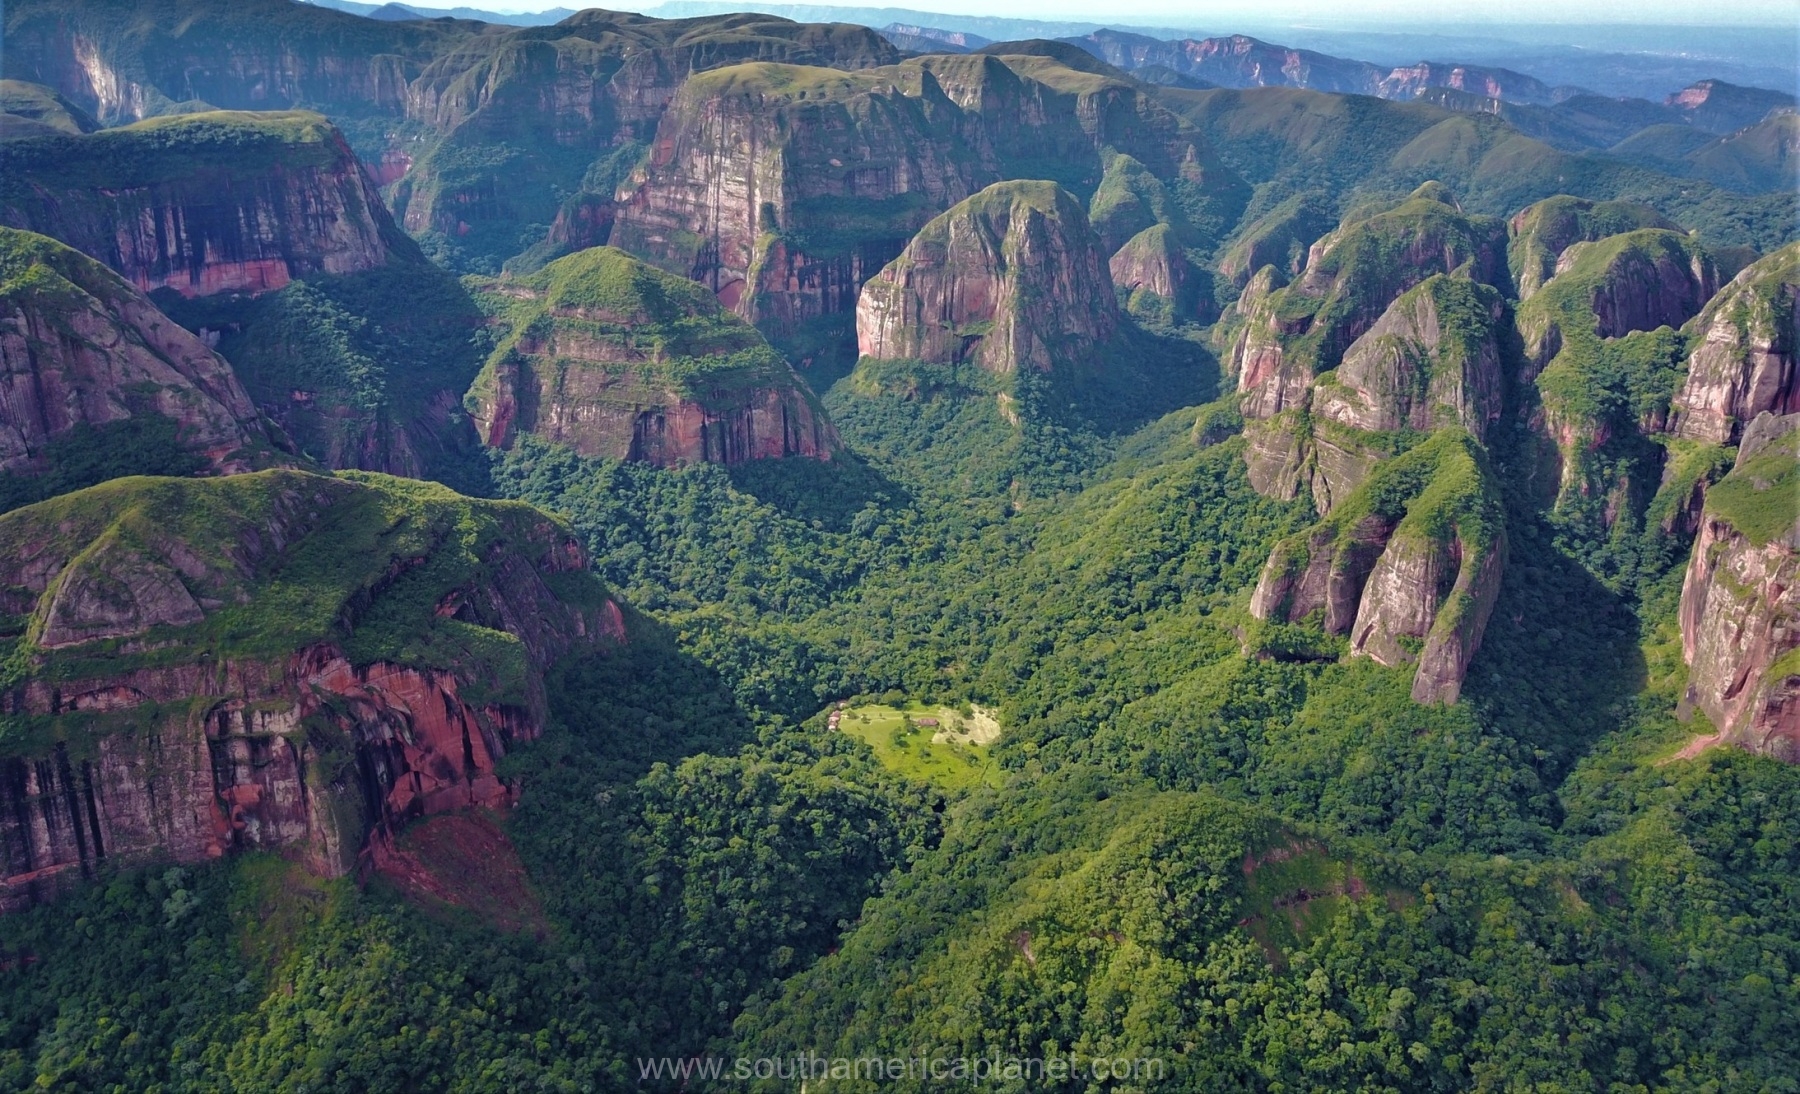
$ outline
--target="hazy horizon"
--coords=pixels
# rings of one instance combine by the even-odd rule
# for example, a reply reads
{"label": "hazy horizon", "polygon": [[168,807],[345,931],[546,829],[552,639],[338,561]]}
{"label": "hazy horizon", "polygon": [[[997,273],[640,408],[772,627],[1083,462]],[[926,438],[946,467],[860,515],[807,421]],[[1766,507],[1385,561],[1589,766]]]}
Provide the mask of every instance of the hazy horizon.
{"label": "hazy horizon", "polygon": [[[1315,0],[1273,0],[1267,3],[1229,3],[1202,7],[1165,0],[1122,0],[1097,11],[1096,5],[1065,0],[994,0],[974,5],[953,0],[921,0],[892,3],[851,3],[810,0],[819,7],[889,7],[963,16],[1044,19],[1144,25],[1216,25],[1227,21],[1286,22],[1323,27],[1371,30],[1427,25],[1487,27],[1536,24],[1794,27],[1800,41],[1800,0],[1729,0],[1706,7],[1706,20],[1696,20],[1693,5],[1675,0],[1615,0],[1577,5],[1551,0],[1519,0],[1500,6],[1478,0],[1444,0],[1424,11],[1402,0],[1373,0],[1348,14],[1341,5]],[[562,7],[606,6],[618,10],[653,12],[660,3],[588,4],[550,0],[490,0],[460,4],[455,0],[431,0],[407,6],[442,8],[468,6],[509,14],[531,13]],[[757,3],[745,2],[742,10],[757,10]]]}

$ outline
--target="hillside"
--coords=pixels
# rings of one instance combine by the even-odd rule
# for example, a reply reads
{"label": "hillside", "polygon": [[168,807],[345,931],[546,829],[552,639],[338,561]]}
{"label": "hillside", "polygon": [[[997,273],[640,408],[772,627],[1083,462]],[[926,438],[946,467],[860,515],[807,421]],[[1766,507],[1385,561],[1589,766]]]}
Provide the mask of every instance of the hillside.
{"label": "hillside", "polygon": [[[1384,50],[1382,65],[1239,33],[1147,35],[1017,18],[948,39],[923,15],[884,30],[747,13],[666,18],[592,9],[509,23],[333,0],[20,0],[7,6],[0,56],[0,222],[0,290],[0,1091],[875,1091],[1788,1091],[1800,1069],[1800,260],[1788,100],[1627,49],[1677,32],[1628,32],[1571,61],[1593,27],[1467,56],[1480,34],[1294,32]],[[1737,48],[1727,78],[1767,53],[1743,30],[1684,28],[1690,66]],[[1621,100],[1538,76],[1577,70],[1669,95]]]}
{"label": "hillside", "polygon": [[504,333],[465,400],[486,445],[509,448],[525,435],[564,445],[584,455],[645,462],[660,467],[702,462],[735,465],[754,459],[802,456],[828,460],[836,447],[836,436],[816,397],[753,327],[727,312],[702,287],[654,268],[612,248],[595,248],[560,259],[525,279],[487,284],[480,295]]}
{"label": "hillside", "polygon": [[0,376],[6,396],[0,402],[0,511],[123,473],[159,472],[169,474],[240,471],[286,457],[226,363],[200,341],[165,318],[140,291],[94,261],[45,236],[0,227]]}
{"label": "hillside", "polygon": [[583,555],[564,530],[525,506],[470,502],[440,488],[378,478],[335,479],[294,472],[264,472],[213,480],[122,479],[0,516],[0,540],[8,544],[8,698],[0,731],[7,768],[6,880],[0,908],[16,911],[106,864],[200,863],[234,850],[295,848],[310,870],[328,877],[349,872],[371,831],[392,836],[410,818],[473,805],[505,806],[512,793],[493,766],[507,747],[540,734],[546,714],[541,672],[565,653],[623,639],[620,611],[582,571]]}

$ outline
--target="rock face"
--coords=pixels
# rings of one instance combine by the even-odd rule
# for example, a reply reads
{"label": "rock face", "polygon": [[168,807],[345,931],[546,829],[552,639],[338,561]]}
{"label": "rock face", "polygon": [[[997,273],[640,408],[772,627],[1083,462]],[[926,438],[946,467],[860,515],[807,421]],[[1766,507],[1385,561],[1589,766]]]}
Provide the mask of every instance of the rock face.
{"label": "rock face", "polygon": [[1800,244],[1791,244],[1747,267],[1708,304],[1692,325],[1699,340],[1687,362],[1687,376],[1672,405],[1671,431],[1677,436],[1717,444],[1735,444],[1745,424],[1764,412],[1784,415],[1800,411],[1800,377],[1797,373],[1797,359],[1800,355],[1796,332],[1800,330]]}
{"label": "rock face", "polygon": [[1102,29],[1072,41],[1098,57],[1127,71],[1155,66],[1210,85],[1230,88],[1289,87],[1408,100],[1440,87],[1507,102],[1547,104],[1554,100],[1554,90],[1533,77],[1507,69],[1428,62],[1392,68],[1269,43],[1244,35],[1171,41],[1110,29]]}
{"label": "rock face", "polygon": [[1105,149],[1121,151],[1159,177],[1188,179],[1203,192],[1241,202],[1241,182],[1207,155],[1181,123],[1131,81],[1073,70],[1047,57],[934,56],[855,73],[760,63],[707,72],[687,82],[661,122],[648,157],[622,198],[611,243],[708,286],[782,345],[807,323],[838,321],[845,335],[861,284],[896,256],[926,222],[995,181],[1040,175],[1044,162],[1056,162],[1093,185],[1102,180]]}
{"label": "rock face", "polygon": [[1376,434],[1397,429],[1428,431],[1453,422],[1480,437],[1497,415],[1501,385],[1497,334],[1505,308],[1494,286],[1502,277],[1503,224],[1490,218],[1463,216],[1442,186],[1427,183],[1397,207],[1348,221],[1312,245],[1299,279],[1278,289],[1279,270],[1266,265],[1246,287],[1224,328],[1229,367],[1237,373],[1248,442],[1246,454],[1252,487],[1267,495],[1290,499],[1309,487],[1321,512],[1328,512],[1359,485],[1392,446]]}
{"label": "rock face", "polygon": [[1504,225],[1490,218],[1464,216],[1447,200],[1442,188],[1429,184],[1400,206],[1344,225],[1312,245],[1302,276],[1290,286],[1274,291],[1244,311],[1244,321],[1230,344],[1227,367],[1237,375],[1246,418],[1266,419],[1301,401],[1316,373],[1336,366],[1350,344],[1368,330],[1398,296],[1431,276],[1466,268],[1465,275],[1489,285],[1497,282],[1503,269]]}
{"label": "rock face", "polygon": [[1671,94],[1665,100],[1665,105],[1681,112],[1696,127],[1716,133],[1730,134],[1761,121],[1773,111],[1795,106],[1795,96],[1790,92],[1734,85],[1721,80],[1705,79]]}
{"label": "rock face", "polygon": [[[898,62],[900,54],[871,30],[838,24],[805,24],[763,15],[739,14],[701,20],[661,20],[629,14],[594,10],[577,13],[554,27],[486,35],[437,56],[408,87],[407,114],[445,135],[393,193],[409,230],[438,232],[477,245],[494,232],[513,250],[520,226],[546,221],[556,208],[551,193],[575,189],[609,203],[620,171],[589,172],[590,161],[649,143],[677,91],[692,74],[741,63],[764,62],[855,69]],[[473,148],[500,150],[485,166],[470,168],[467,152]]]}
{"label": "rock face", "polygon": [[7,171],[0,185],[0,222],[54,237],[107,264],[146,291],[164,286],[188,296],[271,290],[308,274],[356,272],[387,264],[396,249],[412,252],[412,244],[400,233],[341,135],[319,115],[298,112],[264,115],[209,113],[162,118],[84,135],[49,134],[7,142]]}
{"label": "rock face", "polygon": [[227,362],[158,311],[143,293],[98,263],[53,240],[32,233],[0,228],[0,471],[24,475],[43,470],[44,446],[79,425],[98,426],[148,414],[174,421],[181,445],[202,454],[216,470],[244,470],[249,445],[271,439]]}
{"label": "rock face", "polygon": [[474,805],[505,806],[513,791],[494,772],[499,756],[543,726],[542,671],[557,658],[623,640],[622,615],[584,568],[585,558],[568,530],[523,505],[473,502],[431,485],[367,476],[352,480],[286,471],[209,480],[123,479],[0,516],[7,616],[22,620],[9,640],[24,659],[0,701],[6,733],[0,768],[0,910],[26,906],[104,864],[204,861],[242,848],[285,849],[325,876],[347,872],[372,831],[387,832],[417,816]]}
{"label": "rock face", "polygon": [[1531,376],[1555,359],[1573,335],[1611,339],[1664,326],[1679,328],[1700,311],[1718,289],[1718,265],[1706,249],[1678,231],[1651,228],[1632,231],[1591,242],[1576,242],[1561,253],[1550,281],[1519,308],[1518,323]]}
{"label": "rock face", "polygon": [[1135,235],[1114,253],[1108,264],[1113,284],[1133,314],[1153,314],[1166,311],[1173,319],[1199,318],[1197,272],[1180,243],[1174,230],[1166,224],[1156,224]]}
{"label": "rock face", "polygon": [[1645,228],[1676,229],[1675,225],[1651,208],[1626,202],[1596,202],[1564,195],[1543,200],[1519,212],[1510,221],[1512,240],[1508,251],[1519,299],[1524,300],[1535,294],[1557,272],[1558,260],[1570,246],[1580,242],[1595,242],[1608,237]]}
{"label": "rock face", "polygon": [[287,0],[148,0],[134,7],[134,21],[122,24],[112,3],[17,0],[7,10],[7,73],[54,88],[110,125],[166,113],[177,104],[204,103],[235,110],[319,109],[335,117],[377,122],[359,129],[359,145],[408,229],[433,235],[445,260],[479,268],[518,252],[521,232],[548,223],[570,195],[610,201],[621,172],[627,172],[680,84],[693,73],[752,60],[856,68],[896,63],[901,54],[870,29],[842,24],[810,24],[750,13],[674,21],[600,10],[579,11],[552,26],[506,27],[469,20],[381,20]]}
{"label": "rock face", "polygon": [[299,14],[279,0],[256,0],[204,5],[178,0],[146,0],[132,9],[140,21],[133,32],[122,33],[114,11],[102,5],[73,5],[44,0],[24,0],[8,8],[8,69],[14,75],[52,87],[107,124],[115,125],[141,119],[181,103],[204,102],[231,109],[270,110],[311,103],[350,114],[403,107],[407,81],[429,49],[468,35],[470,29],[379,22],[324,8]]}
{"label": "rock face", "polygon": [[1451,426],[1399,456],[1378,465],[1368,479],[1315,528],[1275,547],[1250,601],[1255,618],[1297,624],[1317,617],[1327,633],[1348,636],[1351,656],[1367,656],[1387,666],[1417,663],[1411,697],[1418,703],[1455,703],[1498,596],[1506,551],[1498,492],[1478,445],[1464,431]]}
{"label": "rock face", "polygon": [[1087,366],[1095,348],[1113,335],[1120,321],[1110,279],[1080,203],[1053,182],[997,183],[929,223],[908,245],[904,253],[864,286],[856,315],[859,351],[868,358],[946,363],[971,362],[997,374]]}
{"label": "rock face", "polygon": [[1800,627],[1800,415],[1762,415],[1746,430],[1734,470],[1710,490],[1683,587],[1680,611],[1684,657],[1690,669],[1686,701],[1704,712],[1725,738],[1791,762],[1800,762]]}
{"label": "rock face", "polygon": [[1502,392],[1500,353],[1496,335],[1506,310],[1498,291],[1463,278],[1436,275],[1401,296],[1348,348],[1331,384],[1320,382],[1312,403],[1317,416],[1353,428],[1369,431],[1411,430],[1428,433],[1443,425],[1458,425],[1479,439],[1500,416]]}
{"label": "rock face", "polygon": [[493,284],[487,299],[511,331],[484,369],[467,399],[485,443],[503,448],[525,433],[572,447],[584,455],[643,461],[658,466],[705,462],[735,464],[754,459],[799,456],[829,459],[839,442],[816,398],[754,328],[729,313],[701,286],[649,266],[614,248],[595,248],[558,260],[530,278]]}

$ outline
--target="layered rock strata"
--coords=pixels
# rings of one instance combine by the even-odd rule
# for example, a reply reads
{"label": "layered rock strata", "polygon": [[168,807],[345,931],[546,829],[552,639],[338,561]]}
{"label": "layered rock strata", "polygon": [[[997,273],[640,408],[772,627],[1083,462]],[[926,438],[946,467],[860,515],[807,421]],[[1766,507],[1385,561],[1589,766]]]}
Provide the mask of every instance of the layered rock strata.
{"label": "layered rock strata", "polygon": [[585,569],[584,555],[567,529],[522,505],[469,501],[439,487],[372,476],[338,479],[281,470],[211,480],[123,479],[0,516],[5,606],[15,667],[0,702],[0,910],[28,905],[108,863],[197,862],[249,847],[282,851],[328,877],[350,870],[369,833],[421,815],[473,805],[504,806],[513,792],[494,770],[500,755],[544,725],[543,671],[558,658],[623,640],[623,615]]}
{"label": "layered rock strata", "polygon": [[243,470],[248,462],[247,448],[271,441],[265,427],[226,361],[155,308],[142,292],[97,262],[39,234],[0,228],[0,473],[29,474],[43,471],[45,447],[79,426],[102,426],[140,416],[156,416],[174,422],[179,443],[201,455],[216,470]]}
{"label": "layered rock strata", "polygon": [[526,434],[568,446],[585,455],[646,462],[659,467],[704,462],[728,464],[788,456],[829,458],[838,446],[836,435],[816,397],[752,326],[727,312],[704,287],[649,266],[614,248],[596,248],[558,260],[530,278],[493,284],[487,298],[507,332],[467,399],[485,443],[504,448]]}

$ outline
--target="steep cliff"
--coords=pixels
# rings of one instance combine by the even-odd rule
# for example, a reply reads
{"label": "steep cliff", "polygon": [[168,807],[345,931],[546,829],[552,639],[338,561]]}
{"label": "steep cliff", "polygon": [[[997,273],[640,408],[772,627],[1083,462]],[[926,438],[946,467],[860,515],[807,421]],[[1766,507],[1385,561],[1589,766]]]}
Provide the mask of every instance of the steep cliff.
{"label": "steep cliff", "polygon": [[1243,184],[1209,156],[1176,119],[1130,81],[1070,69],[1047,57],[937,56],[851,73],[776,65],[747,65],[701,74],[685,84],[659,127],[650,153],[621,202],[611,242],[666,268],[701,281],[797,356],[810,355],[798,340],[806,326],[833,327],[847,340],[856,291],[931,218],[997,180],[1052,175],[1082,192],[1101,183],[1106,149],[1127,154],[1150,174],[1192,188],[1197,208],[1213,201],[1241,210]]}
{"label": "steep cliff", "polygon": [[213,112],[161,118],[87,134],[43,134],[6,142],[7,171],[0,178],[0,222],[54,237],[107,264],[146,291],[164,286],[188,296],[276,289],[297,278],[319,273],[338,274],[375,268],[417,250],[396,227],[342,136],[319,115],[304,112],[261,114]]}
{"label": "steep cliff", "polygon": [[1313,243],[1298,279],[1278,289],[1279,270],[1265,265],[1220,325],[1229,370],[1236,373],[1248,439],[1246,455],[1253,487],[1270,496],[1291,497],[1308,487],[1324,513],[1356,487],[1378,460],[1394,452],[1392,438],[1376,435],[1394,428],[1432,428],[1454,421],[1481,434],[1496,414],[1500,387],[1496,326],[1505,309],[1493,287],[1503,278],[1503,224],[1491,218],[1464,216],[1441,185],[1427,184],[1398,206],[1351,216],[1336,230]]}
{"label": "steep cliff", "polygon": [[1243,321],[1229,344],[1227,369],[1237,376],[1246,418],[1267,418],[1300,401],[1316,373],[1335,367],[1350,344],[1373,324],[1399,295],[1434,274],[1450,273],[1466,266],[1466,277],[1496,285],[1504,271],[1504,224],[1492,218],[1464,215],[1435,184],[1428,184],[1399,206],[1347,222],[1311,246],[1303,274],[1293,284],[1273,292],[1242,311]]}
{"label": "steep cliff", "polygon": [[1649,228],[1618,234],[1593,242],[1575,242],[1560,253],[1551,280],[1519,309],[1518,322],[1530,368],[1542,369],[1554,359],[1575,330],[1608,339],[1664,326],[1679,328],[1698,313],[1719,287],[1717,263],[1706,248],[1676,230]]}
{"label": "steep cliff", "polygon": [[1687,361],[1685,381],[1671,403],[1671,431],[1677,436],[1717,444],[1735,443],[1745,424],[1761,413],[1789,414],[1800,410],[1800,374],[1796,331],[1800,331],[1800,244],[1792,244],[1747,267],[1708,303],[1691,325],[1698,341]]}
{"label": "steep cliff", "polygon": [[1662,451],[1641,438],[1664,427],[1687,338],[1676,330],[1699,312],[1717,286],[1716,265],[1705,247],[1679,232],[1646,228],[1594,242],[1573,244],[1558,261],[1558,273],[1516,312],[1525,354],[1525,380],[1533,382],[1539,403],[1531,413],[1531,425],[1545,441],[1545,458],[1534,472],[1562,514],[1598,538],[1615,526],[1622,514],[1640,512],[1662,476]]}
{"label": "steep cliff", "polygon": [[629,174],[681,84],[695,73],[753,61],[855,69],[898,62],[899,52],[867,28],[838,24],[804,24],[764,15],[742,14],[690,20],[666,20],[590,9],[551,27],[483,34],[435,57],[408,88],[407,114],[443,135],[424,149],[393,194],[408,229],[438,238],[445,256],[455,260],[496,262],[519,250],[521,231],[539,230],[558,213],[558,202],[566,193],[610,203],[617,185]]}
{"label": "steep cliff", "polygon": [[1427,433],[1445,425],[1459,425],[1480,440],[1501,414],[1502,380],[1498,331],[1505,315],[1505,304],[1497,290],[1462,277],[1435,275],[1401,296],[1346,351],[1339,367],[1318,383],[1311,403],[1316,416],[1356,429],[1379,432],[1405,429]]}
{"label": "steep cliff", "polygon": [[1710,490],[1682,590],[1680,614],[1684,658],[1690,668],[1686,701],[1704,712],[1722,734],[1746,747],[1800,763],[1800,647],[1800,415],[1764,415],[1747,427],[1734,469]]}
{"label": "steep cliff", "polygon": [[97,427],[148,416],[173,422],[176,442],[215,470],[243,470],[272,440],[226,361],[159,312],[141,292],[102,265],[53,240],[28,232],[0,228],[0,473],[15,476],[46,472],[50,445],[82,426]]}
{"label": "steep cliff", "polygon": [[558,260],[531,277],[492,283],[483,296],[507,331],[466,400],[486,444],[504,447],[526,433],[569,446],[585,455],[644,461],[659,466],[704,462],[735,464],[754,459],[799,456],[829,459],[838,443],[817,399],[751,325],[729,314],[705,288],[650,266],[612,248],[595,248]]}
{"label": "steep cliff", "polygon": [[1376,467],[1367,480],[1314,529],[1278,544],[1265,566],[1250,603],[1256,619],[1296,623],[1316,621],[1329,633],[1349,636],[1349,652],[1390,666],[1417,663],[1411,696],[1419,703],[1455,703],[1498,595],[1506,548],[1498,489],[1479,444],[1453,426]]}
{"label": "steep cliff", "polygon": [[1136,234],[1114,253],[1108,263],[1111,278],[1128,312],[1136,316],[1166,322],[1198,321],[1218,314],[1209,294],[1201,295],[1205,277],[1194,263],[1175,229],[1166,224],[1157,224]]}
{"label": "steep cliff", "polygon": [[1509,259],[1519,299],[1528,299],[1556,274],[1559,259],[1569,247],[1579,242],[1595,242],[1608,237],[1647,228],[1673,229],[1677,227],[1652,208],[1623,201],[1599,202],[1561,195],[1535,203],[1511,217]]}
{"label": "steep cliff", "polygon": [[232,110],[275,110],[309,106],[345,116],[403,109],[407,85],[426,57],[470,36],[474,25],[380,22],[319,6],[272,0],[141,0],[130,5],[22,0],[7,5],[7,74],[52,87],[109,126],[164,113],[180,104],[205,103]]}
{"label": "steep cliff", "polygon": [[1077,200],[1051,182],[1008,182],[993,185],[924,226],[903,253],[864,286],[856,314],[859,351],[867,358],[945,363],[971,362],[1000,375],[1025,369],[1045,371],[1092,368],[1094,352],[1119,327],[1117,305],[1097,241]]}
{"label": "steep cliff", "polygon": [[1434,89],[1449,89],[1480,97],[1520,103],[1552,103],[1554,90],[1532,76],[1502,68],[1426,61],[1392,68],[1271,43],[1244,35],[1171,41],[1107,28],[1072,40],[1098,57],[1129,71],[1154,66],[1204,83],[1227,88],[1290,87],[1408,100]]}
{"label": "steep cliff", "polygon": [[472,805],[503,806],[513,793],[494,771],[505,749],[540,732],[545,712],[540,673],[561,656],[623,639],[622,615],[585,567],[584,555],[567,529],[521,503],[473,502],[434,485],[370,476],[339,478],[275,471],[207,480],[126,478],[0,516],[8,654],[0,699],[0,908],[18,908],[105,864],[206,860],[241,848],[281,849],[328,876],[349,870],[371,829],[390,830],[412,817]]}

